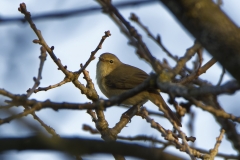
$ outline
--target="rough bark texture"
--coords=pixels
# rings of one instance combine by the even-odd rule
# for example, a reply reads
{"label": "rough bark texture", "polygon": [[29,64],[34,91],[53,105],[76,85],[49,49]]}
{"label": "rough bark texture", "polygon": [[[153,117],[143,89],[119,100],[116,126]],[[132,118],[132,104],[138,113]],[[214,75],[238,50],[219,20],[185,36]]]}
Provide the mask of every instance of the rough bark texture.
{"label": "rough bark texture", "polygon": [[223,13],[219,7],[210,0],[161,0],[162,3],[167,6],[167,7],[176,17],[193,36],[206,48],[208,52],[226,68],[228,72],[240,82],[240,76],[239,72],[240,64],[240,29]]}

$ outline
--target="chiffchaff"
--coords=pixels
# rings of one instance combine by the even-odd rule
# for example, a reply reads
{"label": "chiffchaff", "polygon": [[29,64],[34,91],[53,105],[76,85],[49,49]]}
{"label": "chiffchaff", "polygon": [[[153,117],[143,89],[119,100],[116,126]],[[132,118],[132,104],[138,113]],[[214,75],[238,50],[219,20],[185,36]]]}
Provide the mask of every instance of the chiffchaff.
{"label": "chiffchaff", "polygon": [[[147,79],[149,75],[140,69],[123,63],[113,54],[109,53],[105,53],[100,56],[97,64],[96,77],[98,85],[100,89],[105,96],[109,98],[120,95],[120,94],[137,86]],[[157,89],[151,88],[141,92],[134,96],[129,98],[122,102],[122,104],[129,105],[145,104],[149,99],[153,103],[158,106],[160,110],[164,113],[164,115],[172,121],[172,123],[175,122],[178,126],[182,126],[179,120],[176,116],[171,110],[165,102]]]}

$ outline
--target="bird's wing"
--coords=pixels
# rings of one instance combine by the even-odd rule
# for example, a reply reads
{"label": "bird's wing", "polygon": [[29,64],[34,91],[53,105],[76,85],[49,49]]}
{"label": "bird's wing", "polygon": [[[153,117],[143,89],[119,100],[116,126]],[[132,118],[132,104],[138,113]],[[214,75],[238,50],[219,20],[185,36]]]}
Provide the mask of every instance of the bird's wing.
{"label": "bird's wing", "polygon": [[125,90],[127,89],[131,89],[142,83],[142,82],[148,78],[148,74],[141,70],[135,67],[128,65],[122,65],[122,66],[117,68],[111,73],[107,76],[105,78],[105,85],[113,89],[121,89]]}

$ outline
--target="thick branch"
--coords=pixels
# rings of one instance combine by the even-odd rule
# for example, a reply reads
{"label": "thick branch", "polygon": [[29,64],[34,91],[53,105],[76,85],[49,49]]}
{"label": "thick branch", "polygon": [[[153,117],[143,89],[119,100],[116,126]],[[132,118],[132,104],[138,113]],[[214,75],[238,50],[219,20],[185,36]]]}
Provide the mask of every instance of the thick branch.
{"label": "thick branch", "polygon": [[234,77],[240,82],[240,76],[239,72],[240,64],[240,31],[238,27],[224,14],[216,4],[209,0],[159,0],[165,4],[168,8],[177,18],[200,43],[208,50],[210,54],[226,68],[232,75]]}
{"label": "thick branch", "polygon": [[[162,152],[157,148],[147,146],[147,147],[141,145],[124,143],[120,142],[106,142],[102,141],[83,138],[50,138],[39,136],[32,136],[34,137],[18,138],[0,138],[0,144],[5,144],[0,146],[0,152],[4,151],[15,150],[52,150],[63,151],[74,155],[78,155],[98,153],[112,153],[126,155],[146,159],[158,160],[159,159],[169,159],[171,155]],[[181,159],[181,158],[173,156],[171,158]]]}

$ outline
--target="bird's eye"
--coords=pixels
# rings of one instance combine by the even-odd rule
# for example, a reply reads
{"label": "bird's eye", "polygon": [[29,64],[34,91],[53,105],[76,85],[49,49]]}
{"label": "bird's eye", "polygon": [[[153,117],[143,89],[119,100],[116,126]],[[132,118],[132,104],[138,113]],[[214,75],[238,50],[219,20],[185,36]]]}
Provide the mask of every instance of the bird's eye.
{"label": "bird's eye", "polygon": [[108,61],[111,63],[113,63],[113,60]]}

